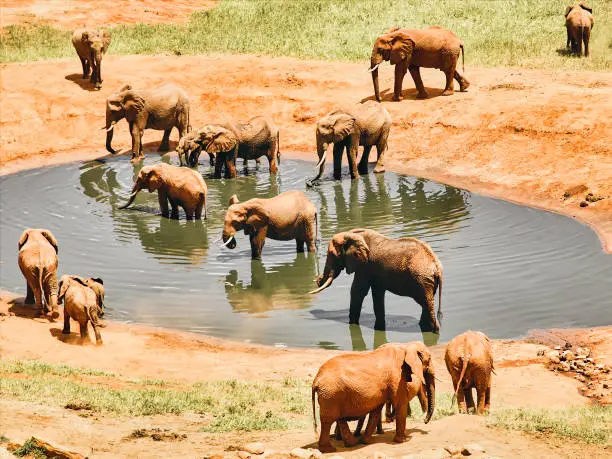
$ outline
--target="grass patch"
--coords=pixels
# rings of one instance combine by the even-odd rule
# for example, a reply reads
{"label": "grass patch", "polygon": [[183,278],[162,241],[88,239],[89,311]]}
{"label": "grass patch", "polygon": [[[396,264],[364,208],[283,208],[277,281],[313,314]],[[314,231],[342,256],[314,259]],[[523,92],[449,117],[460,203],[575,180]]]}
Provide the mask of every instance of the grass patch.
{"label": "grass patch", "polygon": [[68,376],[115,376],[113,373],[92,369],[73,367],[61,364],[51,364],[36,360],[0,360],[0,373],[6,373],[23,374],[29,376],[39,376],[43,375]]}
{"label": "grass patch", "polygon": [[[186,24],[125,25],[112,27],[113,40],[109,53],[114,54],[202,54],[214,52],[251,53],[334,60],[367,61],[375,37],[393,26],[416,28],[438,25],[451,29],[464,40],[468,65],[485,66],[512,66],[602,70],[612,70],[612,2],[605,0],[591,0],[596,22],[591,41],[591,58],[579,59],[567,56],[565,50],[566,37],[563,14],[565,5],[557,0],[466,0],[459,2],[452,0],[318,0],[223,0],[212,10],[194,12]],[[0,62],[8,62],[67,57],[74,56],[69,32],[43,25],[7,26],[0,37]]]}
{"label": "grass patch", "polygon": [[489,423],[494,426],[512,430],[550,435],[591,444],[606,445],[611,445],[610,437],[612,432],[612,407],[606,406],[582,406],[555,410],[545,409],[507,409],[497,410],[492,413]]}
{"label": "grass patch", "polygon": [[41,458],[47,458],[46,451],[40,447],[35,444],[32,438],[29,438],[23,445],[12,452],[14,456],[21,457],[26,457]]}

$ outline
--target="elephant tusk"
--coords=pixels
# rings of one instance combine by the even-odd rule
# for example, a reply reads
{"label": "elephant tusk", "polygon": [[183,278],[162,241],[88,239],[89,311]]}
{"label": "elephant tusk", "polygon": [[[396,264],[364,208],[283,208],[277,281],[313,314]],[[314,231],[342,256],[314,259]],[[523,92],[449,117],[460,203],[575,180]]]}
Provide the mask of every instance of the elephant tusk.
{"label": "elephant tusk", "polygon": [[234,236],[231,236],[227,241],[222,244],[222,245],[226,247],[234,240]]}
{"label": "elephant tusk", "polygon": [[369,71],[370,73],[375,71],[380,65],[380,63],[378,64],[373,67],[368,69],[368,73]]}
{"label": "elephant tusk", "polygon": [[221,241],[222,239],[222,235],[220,236],[216,239],[213,241],[213,243],[217,243]]}
{"label": "elephant tusk", "polygon": [[325,153],[316,165],[315,168],[319,168],[325,161],[326,157]]}
{"label": "elephant tusk", "polygon": [[331,284],[333,280],[333,276],[330,275],[324,284],[320,287],[316,289],[309,292],[307,293],[312,294],[316,294],[327,288]]}
{"label": "elephant tusk", "polygon": [[100,129],[105,129],[107,132],[113,130],[116,123],[114,122],[112,122],[110,126],[108,128],[104,127]]}

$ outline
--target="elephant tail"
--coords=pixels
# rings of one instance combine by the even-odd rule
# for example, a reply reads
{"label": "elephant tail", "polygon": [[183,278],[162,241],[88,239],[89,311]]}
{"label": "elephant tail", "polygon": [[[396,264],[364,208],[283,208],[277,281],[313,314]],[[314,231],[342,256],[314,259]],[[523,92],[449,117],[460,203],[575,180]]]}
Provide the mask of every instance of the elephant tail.
{"label": "elephant tail", "polygon": [[464,49],[464,45],[462,44],[460,45],[462,57],[462,73],[465,73],[465,66]]}
{"label": "elephant tail", "polygon": [[92,325],[97,326],[95,327],[105,328],[105,326],[99,322],[99,318],[97,313],[96,312],[92,312],[92,309],[97,308],[99,307],[97,305],[93,307],[85,307],[86,315],[87,313],[87,318],[91,321]]}
{"label": "elephant tail", "polygon": [[436,287],[438,288],[438,306],[437,317],[440,321],[443,315],[441,306],[442,294],[442,274],[441,272],[435,276]]}
{"label": "elephant tail", "polygon": [[276,139],[277,145],[276,143],[277,151],[277,161],[280,166],[281,153],[280,150],[280,131],[277,131]]}
{"label": "elephant tail", "polygon": [[316,416],[315,397],[318,389],[313,383],[312,392],[312,400],[313,420],[313,424],[315,435],[317,434],[317,429],[318,429],[317,425]]}
{"label": "elephant tail", "polygon": [[459,392],[469,361],[471,357],[469,354],[462,357],[462,368],[459,379],[458,380],[454,395],[453,394],[452,404],[456,400],[458,392]]}
{"label": "elephant tail", "polygon": [[38,272],[38,285],[40,290],[41,305],[43,309],[44,312],[47,308],[45,297],[45,293],[43,287],[43,272],[42,268],[39,267],[37,268]]}

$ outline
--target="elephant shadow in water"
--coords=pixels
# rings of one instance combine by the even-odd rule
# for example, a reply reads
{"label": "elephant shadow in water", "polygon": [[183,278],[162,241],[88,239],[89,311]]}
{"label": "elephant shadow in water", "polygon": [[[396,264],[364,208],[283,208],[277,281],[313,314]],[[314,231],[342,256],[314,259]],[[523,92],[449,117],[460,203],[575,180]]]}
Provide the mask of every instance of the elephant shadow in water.
{"label": "elephant shadow in water", "polygon": [[313,280],[316,276],[316,257],[308,257],[306,253],[298,253],[294,261],[266,268],[261,260],[251,260],[251,279],[249,284],[239,279],[237,270],[231,270],[225,278],[225,290],[227,298],[234,312],[245,312],[249,314],[261,314],[273,310],[291,310],[304,309],[311,306],[313,296],[306,293],[311,287]]}
{"label": "elephant shadow in water", "polygon": [[82,73],[74,73],[65,76],[65,79],[74,83],[78,85],[81,89],[86,90],[91,92],[95,92],[99,91],[91,81],[89,77],[83,79]]}
{"label": "elephant shadow in water", "polygon": [[[329,311],[331,310],[314,309],[309,312],[317,319],[330,320],[343,323],[349,325],[349,331],[354,350],[365,350],[366,346],[361,333],[361,326],[374,330],[375,318],[374,313],[367,313],[363,310],[360,317],[360,325],[353,327],[354,324],[349,324],[349,308],[338,310]],[[385,317],[386,319],[386,332],[421,333],[423,341],[427,346],[436,345],[440,335],[432,332],[426,331],[419,325],[419,318],[414,317],[407,315],[392,315],[387,313]],[[386,343],[386,334],[380,334],[378,335],[374,334],[374,344],[375,348],[383,344],[384,339]]]}

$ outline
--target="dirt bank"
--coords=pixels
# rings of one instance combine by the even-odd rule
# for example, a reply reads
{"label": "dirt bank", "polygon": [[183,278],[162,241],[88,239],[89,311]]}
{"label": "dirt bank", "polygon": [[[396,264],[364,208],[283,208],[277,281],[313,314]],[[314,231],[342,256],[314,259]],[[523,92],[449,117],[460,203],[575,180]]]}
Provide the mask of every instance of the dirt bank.
{"label": "dirt bank", "polygon": [[[443,73],[426,69],[423,76],[432,98],[415,101],[416,92],[410,79],[406,79],[405,101],[393,103],[387,91],[384,103],[394,121],[389,143],[388,169],[433,179],[481,193],[566,214],[589,224],[597,230],[607,251],[612,251],[612,199],[605,199],[584,209],[578,206],[586,191],[564,201],[563,194],[569,187],[585,184],[591,192],[612,197],[612,74],[505,69],[465,69],[472,82],[468,92],[439,98],[443,82]],[[104,84],[101,91],[93,91],[88,82],[81,80],[78,59],[2,66],[3,109],[0,114],[1,143],[0,172],[4,174],[31,167],[104,156],[104,99],[127,81],[135,87],[149,87],[171,80],[186,88],[192,101],[191,121],[196,127],[206,122],[230,118],[242,120],[259,113],[271,113],[281,129],[281,147],[284,154],[314,159],[314,125],[319,117],[339,104],[356,102],[372,96],[371,82],[364,65],[253,56],[109,56],[105,59]],[[126,123],[120,123],[113,144],[126,150],[130,144]],[[161,132],[146,131],[145,149],[154,155],[161,137]],[[391,88],[392,69],[383,65],[381,88]]]}
{"label": "dirt bank", "polygon": [[[41,318],[34,318],[33,309],[22,306],[23,298],[3,292],[0,296],[0,354],[3,359],[35,359],[51,363],[105,370],[125,377],[165,379],[179,385],[198,381],[241,378],[245,380],[278,381],[288,377],[312,379],[320,364],[338,352],[324,350],[280,349],[219,340],[194,334],[130,325],[111,323],[103,330],[104,346],[80,345],[76,332],[67,337],[61,335],[62,320],[51,322]],[[202,421],[197,415],[165,415],[133,417],[99,414],[91,416],[57,407],[13,400],[8,396],[0,400],[0,433],[15,441],[23,441],[32,434],[95,457],[147,457],[190,456],[216,453],[236,458],[226,449],[250,441],[263,441],[268,448],[285,451],[296,447],[314,447],[314,435],[309,427],[281,433],[265,432],[214,434],[200,432]],[[492,456],[511,457],[580,457],[587,452],[593,457],[605,457],[605,451],[600,448],[519,434],[491,428],[482,416],[453,416],[425,425],[419,421],[409,423],[411,439],[406,445],[394,445],[391,440],[393,427],[388,425],[386,434],[377,438],[375,444],[341,452],[346,457],[372,457],[376,451],[397,456],[451,444],[480,443]],[[580,395],[580,384],[575,380],[551,372],[544,367],[544,358],[536,356],[543,345],[511,340],[499,340],[494,343],[496,374],[493,389],[493,406],[561,407],[588,404],[588,399]],[[178,442],[161,442],[148,439],[126,440],[134,430],[142,428],[163,428],[188,437]],[[449,392],[453,389],[443,361],[443,346],[432,347],[438,379],[438,392]],[[609,327],[580,332],[582,337],[610,335]],[[593,353],[599,353],[598,343],[592,342]],[[112,388],[117,382],[109,379],[107,383]]]}

